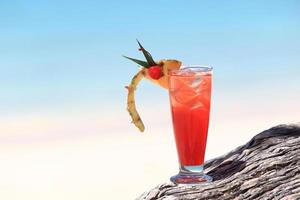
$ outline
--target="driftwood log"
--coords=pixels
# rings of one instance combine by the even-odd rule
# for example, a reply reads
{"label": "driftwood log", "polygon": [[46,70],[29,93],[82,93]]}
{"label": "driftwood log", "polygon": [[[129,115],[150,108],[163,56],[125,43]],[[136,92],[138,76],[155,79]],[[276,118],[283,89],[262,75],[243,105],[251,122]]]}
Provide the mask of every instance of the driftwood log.
{"label": "driftwood log", "polygon": [[274,127],[259,134],[250,140],[247,144],[243,145],[223,156],[209,161],[205,163],[205,173],[213,177],[213,182],[208,184],[195,186],[181,185],[176,185],[172,183],[166,183],[158,186],[150,191],[143,194],[137,199],[151,200],[192,199],[220,199],[224,200],[229,199],[241,200],[254,199],[276,199],[286,200],[295,199],[300,199],[300,124],[296,125],[282,125]]}

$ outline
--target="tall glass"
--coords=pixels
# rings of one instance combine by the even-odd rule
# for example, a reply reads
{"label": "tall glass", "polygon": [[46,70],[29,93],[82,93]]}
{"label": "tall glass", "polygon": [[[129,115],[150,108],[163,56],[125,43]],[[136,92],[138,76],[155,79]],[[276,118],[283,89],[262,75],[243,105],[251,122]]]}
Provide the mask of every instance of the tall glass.
{"label": "tall glass", "polygon": [[169,70],[169,94],[171,106],[173,125],[174,132],[180,167],[179,173],[171,178],[171,181],[177,184],[195,184],[209,182],[213,181],[211,177],[203,173],[203,168],[206,145],[209,122],[211,95],[211,89],[212,69],[211,67],[197,66],[186,67],[176,70]]}

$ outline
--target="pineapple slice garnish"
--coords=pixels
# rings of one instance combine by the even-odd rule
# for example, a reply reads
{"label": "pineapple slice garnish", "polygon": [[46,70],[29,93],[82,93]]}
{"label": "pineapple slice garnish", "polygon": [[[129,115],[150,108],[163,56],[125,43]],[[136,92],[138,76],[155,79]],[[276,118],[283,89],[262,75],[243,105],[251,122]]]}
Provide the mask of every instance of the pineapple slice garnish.
{"label": "pineapple slice garnish", "polygon": [[127,109],[132,119],[132,123],[142,132],[144,131],[145,127],[136,109],[135,102],[135,91],[140,81],[144,78],[145,74],[146,74],[145,69],[141,69],[137,74],[135,74],[131,81],[130,85],[125,87],[128,89],[127,104]]}
{"label": "pineapple slice garnish", "polygon": [[145,50],[139,42],[140,49],[146,58],[147,62],[135,59],[129,57],[125,57],[137,63],[143,67],[136,73],[132,79],[130,84],[126,87],[128,91],[127,102],[127,109],[132,119],[132,123],[142,132],[146,129],[141,118],[137,111],[135,103],[135,91],[140,81],[144,78],[162,87],[163,88],[168,89],[168,71],[174,69],[179,69],[181,65],[181,62],[176,60],[162,60],[156,63],[152,58],[151,54]]}
{"label": "pineapple slice garnish", "polygon": [[163,76],[161,77],[157,80],[151,78],[147,72],[145,78],[156,84],[157,84],[162,87],[166,89],[168,89],[168,71],[170,70],[179,69],[181,65],[181,62],[176,60],[162,60],[158,62],[157,61],[158,65],[162,66],[163,70]]}

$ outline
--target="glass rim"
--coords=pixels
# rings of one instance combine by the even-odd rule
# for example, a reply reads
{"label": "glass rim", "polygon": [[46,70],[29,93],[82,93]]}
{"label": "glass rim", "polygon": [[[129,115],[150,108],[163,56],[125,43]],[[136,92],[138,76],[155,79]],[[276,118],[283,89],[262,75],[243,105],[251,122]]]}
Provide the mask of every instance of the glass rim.
{"label": "glass rim", "polygon": [[[168,71],[168,75],[183,76],[187,76],[194,75],[195,72],[196,73],[201,73],[208,74],[212,73],[213,69],[213,67],[208,65],[182,65],[181,68],[177,69],[169,69]],[[189,73],[181,74],[181,73],[188,69],[190,69],[193,73],[193,74],[187,74]]]}

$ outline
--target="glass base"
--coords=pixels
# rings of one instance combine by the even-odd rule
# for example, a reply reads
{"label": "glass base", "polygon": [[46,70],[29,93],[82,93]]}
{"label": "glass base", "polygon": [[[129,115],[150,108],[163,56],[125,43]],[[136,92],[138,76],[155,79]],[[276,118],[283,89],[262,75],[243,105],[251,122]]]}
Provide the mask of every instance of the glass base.
{"label": "glass base", "polygon": [[178,184],[187,184],[194,185],[212,182],[213,178],[203,173],[203,165],[198,165],[196,166],[181,166],[180,168],[180,172],[176,175],[171,177],[170,179],[173,183]]}

